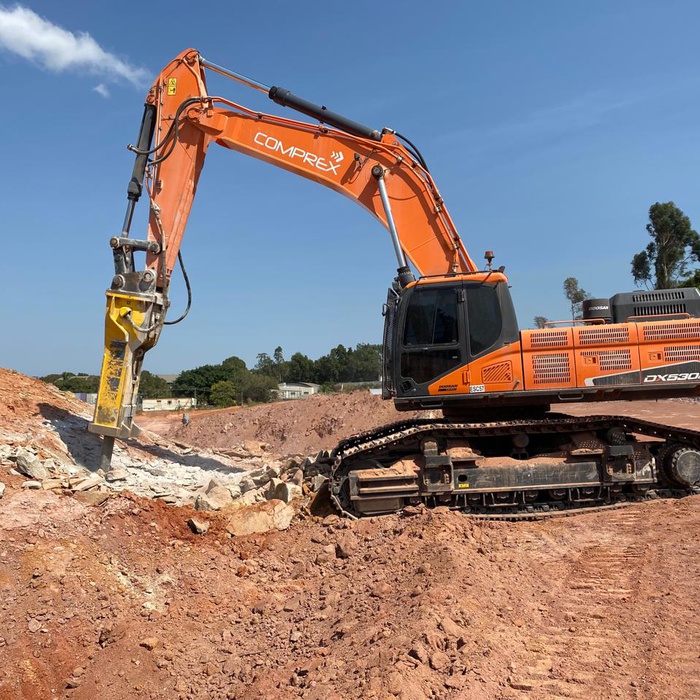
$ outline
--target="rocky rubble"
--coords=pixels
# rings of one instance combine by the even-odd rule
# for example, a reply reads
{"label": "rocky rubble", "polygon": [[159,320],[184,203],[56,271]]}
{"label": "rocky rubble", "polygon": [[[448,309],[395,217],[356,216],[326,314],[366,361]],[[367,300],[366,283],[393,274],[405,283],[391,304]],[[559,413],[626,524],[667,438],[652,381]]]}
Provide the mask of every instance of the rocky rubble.
{"label": "rocky rubble", "polygon": [[[183,443],[164,439],[145,430],[137,439],[116,442],[112,462],[114,471],[106,474],[96,468],[101,447],[100,438],[86,431],[92,408],[42,382],[0,369],[0,395],[5,388],[11,397],[4,407],[7,419],[0,424],[0,469],[5,468],[11,476],[24,477],[18,487],[26,489],[41,489],[74,496],[86,503],[99,504],[112,494],[125,490],[143,497],[157,499],[172,505],[192,505],[199,511],[231,511],[270,502],[283,503],[284,509],[272,507],[266,520],[259,507],[253,516],[256,524],[251,531],[260,531],[265,522],[272,528],[287,528],[295,512],[289,504],[297,498],[301,504],[311,495],[310,486],[304,487],[303,457],[283,458],[271,452],[265,443],[249,441],[224,449],[197,449]],[[321,486],[317,478],[311,486],[312,490]],[[234,529],[247,529],[239,524]],[[6,488],[3,482],[0,497]]]}

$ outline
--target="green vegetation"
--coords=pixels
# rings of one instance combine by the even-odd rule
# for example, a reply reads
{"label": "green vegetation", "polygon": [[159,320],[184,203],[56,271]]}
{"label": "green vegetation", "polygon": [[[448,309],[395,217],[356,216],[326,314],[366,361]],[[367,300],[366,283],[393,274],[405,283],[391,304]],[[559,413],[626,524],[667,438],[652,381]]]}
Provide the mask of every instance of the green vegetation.
{"label": "green vegetation", "polygon": [[590,294],[583,289],[579,287],[579,283],[577,279],[573,277],[569,277],[564,280],[563,285],[564,293],[570,304],[572,319],[577,319],[581,317],[582,302],[585,300],[590,298]]}
{"label": "green vegetation", "polygon": [[[68,372],[58,374],[50,374],[38,379],[53,384],[62,390],[74,393],[97,393],[99,388],[99,376],[82,373],[75,374]],[[139,395],[143,398],[167,398],[171,396],[171,391],[167,382],[163,379],[144,369],[141,374],[139,389]]]}
{"label": "green vegetation", "polygon": [[381,371],[381,345],[359,344],[353,349],[340,345],[315,361],[301,353],[294,353],[289,360],[285,360],[282,348],[278,346],[271,356],[267,353],[259,353],[253,370],[249,370],[241,359],[233,356],[216,365],[209,364],[182,372],[172,384],[172,391],[174,396],[195,396],[202,402],[207,402],[220,407],[244,403],[270,401],[273,397],[272,390],[277,388],[277,384],[283,382],[292,383],[297,382],[316,383],[327,389],[340,383],[371,382],[377,381]]}
{"label": "green vegetation", "polygon": [[689,264],[700,262],[700,236],[692,229],[690,219],[672,202],[656,203],[649,208],[649,222],[645,227],[652,240],[643,251],[636,254],[631,261],[633,278],[636,284],[657,289],[694,286],[700,281],[699,271],[689,271]]}
{"label": "green vegetation", "polygon": [[60,374],[52,374],[39,378],[46,382],[53,384],[62,390],[74,393],[93,393],[97,392],[99,384],[99,377],[82,373],[76,374],[68,372],[64,372]]}
{"label": "green vegetation", "polygon": [[143,398],[168,398],[172,396],[169,384],[162,378],[146,370],[142,370],[139,386],[139,395]]}
{"label": "green vegetation", "polygon": [[[381,372],[381,345],[359,344],[353,349],[339,345],[317,360],[313,360],[301,353],[295,353],[289,360],[285,360],[282,348],[278,346],[271,357],[266,353],[259,353],[254,369],[250,370],[242,359],[232,356],[217,364],[209,364],[183,371],[171,385],[161,378],[147,371],[142,371],[139,392],[141,398],[193,397],[201,404],[209,403],[218,407],[270,401],[275,397],[273,391],[280,382],[303,382],[320,384],[324,390],[329,390],[341,383],[377,382]],[[44,381],[55,384],[58,388],[75,393],[97,393],[100,377],[66,372],[40,377]]]}

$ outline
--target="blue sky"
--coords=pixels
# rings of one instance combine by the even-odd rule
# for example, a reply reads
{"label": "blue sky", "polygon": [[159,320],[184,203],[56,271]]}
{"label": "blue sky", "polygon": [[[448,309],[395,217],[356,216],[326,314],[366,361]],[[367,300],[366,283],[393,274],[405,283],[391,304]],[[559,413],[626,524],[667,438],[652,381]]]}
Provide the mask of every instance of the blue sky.
{"label": "blue sky", "polygon": [[[700,159],[700,60],[697,47],[700,5],[689,0],[564,2],[551,0],[472,2],[288,2],[228,3],[48,1],[13,4],[0,2],[0,58],[2,163],[0,279],[5,300],[0,365],[33,375],[64,371],[98,372],[101,360],[104,292],[114,274],[108,240],[121,229],[133,159],[124,146],[136,139],[144,98],[153,76],[184,48],[195,47],[208,59],[270,85],[278,85],[372,127],[390,126],[410,138],[421,150],[472,257],[480,262],[485,249],[496,250],[496,265],[506,265],[521,326],[530,327],[535,314],[558,320],[568,315],[561,282],[570,275],[596,297],[633,289],[629,260],[648,243],[645,225],[651,203],[672,200],[700,227],[696,170]],[[268,165],[213,146],[209,152],[182,249],[194,289],[194,308],[184,323],[164,330],[158,346],[147,355],[145,369],[167,374],[237,355],[253,366],[257,354],[282,346],[287,357],[298,350],[316,359],[338,343],[381,342],[381,306],[395,270],[393,251],[385,229],[348,199]],[[209,90],[258,109],[282,110],[258,93],[214,76]],[[172,318],[184,304],[182,284],[175,276]],[[146,209],[142,203],[131,234],[145,233]]]}

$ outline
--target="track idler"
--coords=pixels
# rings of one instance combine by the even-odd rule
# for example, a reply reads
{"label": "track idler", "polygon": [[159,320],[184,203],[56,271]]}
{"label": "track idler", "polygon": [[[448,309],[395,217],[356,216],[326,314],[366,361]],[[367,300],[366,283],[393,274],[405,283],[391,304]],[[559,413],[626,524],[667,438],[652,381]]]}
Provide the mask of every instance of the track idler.
{"label": "track idler", "polygon": [[700,450],[686,445],[674,444],[664,451],[662,466],[665,475],[669,481],[682,488],[696,488],[700,486]]}

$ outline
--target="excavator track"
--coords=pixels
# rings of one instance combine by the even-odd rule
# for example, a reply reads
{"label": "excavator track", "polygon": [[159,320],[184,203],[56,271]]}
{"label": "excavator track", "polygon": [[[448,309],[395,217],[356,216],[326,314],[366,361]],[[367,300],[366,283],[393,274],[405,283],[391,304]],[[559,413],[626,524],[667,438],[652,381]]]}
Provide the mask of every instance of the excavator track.
{"label": "excavator track", "polygon": [[575,417],[553,413],[543,419],[475,423],[438,419],[413,419],[396,422],[349,438],[338,444],[331,454],[331,499],[341,513],[355,517],[397,512],[410,505],[445,506],[483,518],[506,520],[528,520],[617,507],[649,497],[677,497],[700,491],[700,432],[622,416]]}

